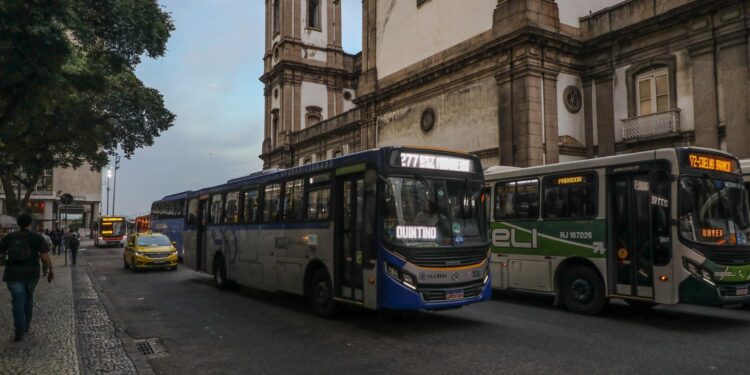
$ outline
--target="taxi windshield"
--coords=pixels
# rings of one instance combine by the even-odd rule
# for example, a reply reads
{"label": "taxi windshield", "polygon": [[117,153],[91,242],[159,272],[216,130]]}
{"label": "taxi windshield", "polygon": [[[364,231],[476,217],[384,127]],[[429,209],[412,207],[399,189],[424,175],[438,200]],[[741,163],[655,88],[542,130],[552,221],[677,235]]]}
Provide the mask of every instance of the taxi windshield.
{"label": "taxi windshield", "polygon": [[481,182],[468,179],[458,179],[426,178],[418,175],[413,177],[388,177],[385,192],[384,233],[386,240],[400,245],[418,247],[475,246],[486,244],[487,238],[484,217],[483,190]]}
{"label": "taxi windshield", "polygon": [[136,242],[137,246],[167,246],[171,245],[169,239],[165,236],[139,236]]}
{"label": "taxi windshield", "polygon": [[738,181],[711,178],[707,176],[689,176],[680,178],[680,232],[683,237],[691,241],[707,245],[722,246],[750,246],[750,211],[748,207],[748,196],[744,185]]}

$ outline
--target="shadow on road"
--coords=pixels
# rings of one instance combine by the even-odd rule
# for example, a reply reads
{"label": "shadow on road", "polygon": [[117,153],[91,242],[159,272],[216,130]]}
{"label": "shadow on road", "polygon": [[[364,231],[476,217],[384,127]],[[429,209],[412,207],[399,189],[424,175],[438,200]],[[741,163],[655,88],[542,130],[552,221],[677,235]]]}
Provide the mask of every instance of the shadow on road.
{"label": "shadow on road", "polygon": [[[628,323],[646,325],[656,329],[680,332],[691,332],[695,333],[708,332],[714,333],[723,330],[731,330],[741,327],[745,327],[750,321],[750,313],[747,309],[727,310],[722,308],[684,305],[659,305],[651,309],[642,310],[630,307],[622,301],[617,299],[610,301],[600,313],[594,316],[579,315],[566,310],[564,306],[553,306],[554,297],[545,295],[508,291],[493,291],[493,301],[548,310],[558,310],[560,314],[566,314],[583,319],[603,319]],[[728,316],[737,314],[747,313],[747,318]]]}
{"label": "shadow on road", "polygon": [[[433,334],[437,326],[441,331],[462,330],[467,328],[486,325],[492,323],[470,319],[450,313],[454,311],[462,311],[463,309],[457,309],[441,311],[412,311],[372,310],[344,304],[339,317],[329,321],[335,324],[345,324],[366,330],[395,336],[421,334],[419,333]],[[244,287],[240,287],[228,292],[251,298],[257,302],[276,307],[305,314],[314,319],[324,319],[316,316],[306,297],[280,292],[270,292]],[[205,278],[191,278],[184,281],[214,289],[213,278]]]}

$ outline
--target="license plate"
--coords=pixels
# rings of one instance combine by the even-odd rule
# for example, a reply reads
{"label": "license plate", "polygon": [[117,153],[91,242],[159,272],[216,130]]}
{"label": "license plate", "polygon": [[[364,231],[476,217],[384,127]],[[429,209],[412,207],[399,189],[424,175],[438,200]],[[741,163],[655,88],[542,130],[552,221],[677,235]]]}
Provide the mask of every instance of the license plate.
{"label": "license plate", "polygon": [[742,288],[737,288],[736,291],[736,296],[744,296],[748,294],[748,288],[746,287]]}
{"label": "license plate", "polygon": [[152,262],[149,264],[154,265],[161,265],[166,263],[161,261],[160,261],[158,262]]}
{"label": "license plate", "polygon": [[464,292],[463,290],[459,290],[457,291],[450,291],[446,292],[446,300],[452,300],[463,299],[464,297]]}

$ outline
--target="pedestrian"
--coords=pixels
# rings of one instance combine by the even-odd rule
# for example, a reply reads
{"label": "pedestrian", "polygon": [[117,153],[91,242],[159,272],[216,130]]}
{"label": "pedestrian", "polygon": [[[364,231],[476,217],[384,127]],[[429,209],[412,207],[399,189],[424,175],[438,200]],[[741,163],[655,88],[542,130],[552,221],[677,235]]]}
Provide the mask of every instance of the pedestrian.
{"label": "pedestrian", "polygon": [[64,254],[66,251],[67,240],[66,235],[66,229],[65,231],[64,229],[59,231],[60,235],[60,239],[59,243],[58,254]]}
{"label": "pedestrian", "polygon": [[[46,231],[40,235],[44,238],[44,240],[50,250],[53,246],[51,238],[49,236],[49,230],[44,230]],[[44,262],[42,265],[43,276],[47,276],[48,272],[47,266]]]}
{"label": "pedestrian", "polygon": [[72,265],[76,265],[77,255],[78,250],[80,243],[79,239],[78,238],[78,233],[72,233],[69,237],[68,244],[68,249],[69,249],[71,253]]}
{"label": "pedestrian", "polygon": [[42,236],[28,230],[33,218],[26,214],[20,214],[16,220],[20,230],[7,235],[0,242],[0,255],[7,261],[3,278],[11,294],[12,300],[12,313],[14,321],[15,331],[14,341],[20,341],[24,334],[28,332],[32,318],[33,306],[33,293],[40,277],[40,260],[47,265],[48,273],[47,279],[50,283],[54,278],[54,271],[48,254],[49,250],[46,242]]}
{"label": "pedestrian", "polygon": [[53,254],[59,254],[60,240],[60,235],[59,228],[55,228],[52,232],[50,236],[53,242],[53,246],[52,251]]}

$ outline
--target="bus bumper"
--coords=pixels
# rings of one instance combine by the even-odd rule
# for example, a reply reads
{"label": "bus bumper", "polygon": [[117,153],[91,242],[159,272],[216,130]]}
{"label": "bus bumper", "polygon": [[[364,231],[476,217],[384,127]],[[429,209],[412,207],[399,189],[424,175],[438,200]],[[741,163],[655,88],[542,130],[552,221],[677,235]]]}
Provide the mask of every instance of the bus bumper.
{"label": "bus bumper", "polygon": [[[489,300],[492,294],[491,283],[491,275],[488,274],[487,278],[470,284],[439,288],[430,288],[418,286],[416,290],[410,288],[386,274],[381,274],[381,284],[379,300],[379,307],[384,309],[405,310],[432,310],[453,309],[474,303]],[[449,294],[462,294],[463,292],[464,298],[446,299]]]}
{"label": "bus bumper", "polygon": [[690,304],[710,306],[719,306],[737,304],[750,303],[750,294],[747,293],[750,291],[750,284],[746,283],[741,283],[737,284],[731,283],[720,283],[715,286],[710,285],[707,283],[691,276],[682,281],[679,286],[679,302]]}

